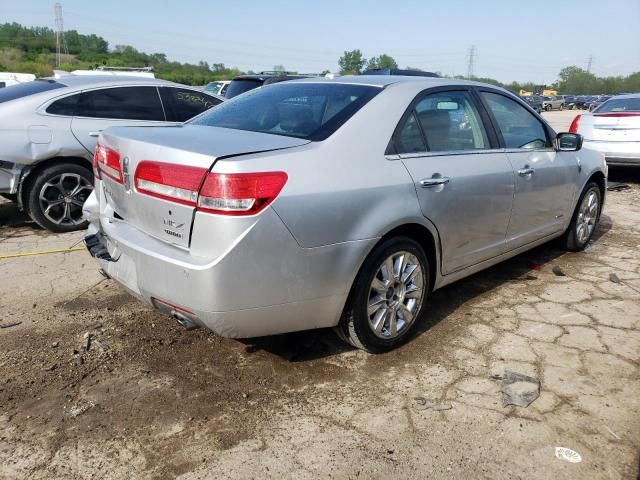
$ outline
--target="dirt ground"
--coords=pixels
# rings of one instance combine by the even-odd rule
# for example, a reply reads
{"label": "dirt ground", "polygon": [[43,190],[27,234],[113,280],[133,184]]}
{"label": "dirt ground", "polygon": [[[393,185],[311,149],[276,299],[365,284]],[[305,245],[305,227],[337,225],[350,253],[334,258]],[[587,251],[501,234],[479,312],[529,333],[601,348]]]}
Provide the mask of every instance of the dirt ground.
{"label": "dirt ground", "polygon": [[[637,170],[611,172],[611,179],[631,182],[631,191],[609,192],[601,224],[594,241],[584,253],[566,253],[549,244],[436,292],[429,298],[429,320],[407,346],[377,357],[343,346],[330,331],[309,332],[242,342],[220,338],[204,330],[184,331],[169,319],[138,302],[96,273],[96,264],[85,251],[0,259],[0,324],[22,323],[0,330],[0,478],[184,478],[348,478],[635,479],[639,476],[640,428],[640,188]],[[38,229],[8,203],[0,203],[0,256],[71,247],[82,234],[53,235]],[[528,407],[501,407],[500,377],[506,368],[539,378],[541,396]],[[555,457],[555,447],[567,447],[581,454],[581,463],[570,463]],[[422,397],[443,409],[423,409],[415,397]],[[566,276],[556,276],[551,269],[559,266]]]}

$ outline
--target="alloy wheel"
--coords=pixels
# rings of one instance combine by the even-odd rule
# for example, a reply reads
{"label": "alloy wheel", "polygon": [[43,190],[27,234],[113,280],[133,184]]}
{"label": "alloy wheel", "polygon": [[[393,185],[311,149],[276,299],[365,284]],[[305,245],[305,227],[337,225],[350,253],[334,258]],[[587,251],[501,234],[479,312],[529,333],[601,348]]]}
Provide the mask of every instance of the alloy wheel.
{"label": "alloy wheel", "polygon": [[83,223],[82,214],[82,207],[85,201],[92,191],[93,187],[89,181],[78,174],[74,173],[63,173],[52,177],[42,185],[38,196],[40,207],[44,216],[50,221],[57,225],[79,225]]}
{"label": "alloy wheel", "polygon": [[576,236],[579,243],[583,244],[587,242],[591,236],[595,228],[599,210],[599,199],[596,191],[591,190],[584,197],[581,204],[576,221]]}
{"label": "alloy wheel", "polygon": [[399,337],[408,329],[415,320],[420,310],[424,294],[424,273],[419,261],[416,256],[406,251],[400,251],[392,254],[380,265],[371,283],[367,308],[367,314],[371,330],[377,337],[387,340]]}

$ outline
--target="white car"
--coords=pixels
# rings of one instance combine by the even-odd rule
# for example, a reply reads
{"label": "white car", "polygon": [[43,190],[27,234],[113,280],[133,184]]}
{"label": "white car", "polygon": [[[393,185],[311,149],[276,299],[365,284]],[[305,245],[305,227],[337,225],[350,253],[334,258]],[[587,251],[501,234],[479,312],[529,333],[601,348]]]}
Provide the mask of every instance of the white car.
{"label": "white car", "polygon": [[219,96],[224,96],[228,87],[232,81],[215,81],[211,82],[204,87],[204,90]]}
{"label": "white car", "polygon": [[580,133],[584,138],[583,147],[604,153],[607,164],[616,166],[633,165],[640,166],[640,94],[629,94],[616,96],[606,101],[592,112],[576,116],[570,127],[570,133]]}

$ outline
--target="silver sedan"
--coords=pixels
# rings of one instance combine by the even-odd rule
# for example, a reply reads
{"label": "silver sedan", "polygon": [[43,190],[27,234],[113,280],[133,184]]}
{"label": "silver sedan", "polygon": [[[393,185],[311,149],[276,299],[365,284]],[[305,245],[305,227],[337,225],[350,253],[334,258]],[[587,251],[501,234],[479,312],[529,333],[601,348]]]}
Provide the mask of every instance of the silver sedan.
{"label": "silver sedan", "polygon": [[174,317],[184,327],[205,326],[227,337],[249,337],[332,326],[343,339],[372,353],[390,350],[408,339],[419,321],[429,314],[427,296],[434,290],[559,236],[568,250],[582,250],[591,239],[603,205],[607,173],[602,154],[581,149],[582,136],[568,133],[556,134],[538,114],[511,93],[489,85],[448,79],[389,76],[365,76],[293,81],[260,88],[225,103],[181,127],[108,129],[101,135],[95,157],[96,189],[83,208],[91,222],[85,242],[105,273],[143,301]]}
{"label": "silver sedan", "polygon": [[153,79],[122,76],[83,76],[67,75],[60,78],[46,78],[5,88],[0,91],[0,194],[18,202],[40,226],[56,232],[62,232],[87,228],[82,216],[82,205],[94,187],[91,163],[98,135],[103,129],[117,125],[143,126],[176,125],[190,119],[222,101],[220,97],[175,83]]}

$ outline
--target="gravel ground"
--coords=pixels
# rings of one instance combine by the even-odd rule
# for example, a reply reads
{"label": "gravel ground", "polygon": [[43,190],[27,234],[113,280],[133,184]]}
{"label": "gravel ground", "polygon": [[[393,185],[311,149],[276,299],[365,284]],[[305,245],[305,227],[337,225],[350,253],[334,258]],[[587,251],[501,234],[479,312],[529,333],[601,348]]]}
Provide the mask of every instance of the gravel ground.
{"label": "gravel ground", "polygon": [[[184,331],[172,321],[133,299],[96,273],[96,265],[85,252],[0,259],[1,283],[0,324],[22,323],[0,330],[0,478],[327,478],[472,478],[637,479],[640,448],[640,186],[633,182],[631,191],[610,192],[597,236],[585,252],[568,254],[549,244],[436,292],[429,300],[429,319],[409,344],[389,354],[374,356],[343,346],[330,331],[307,332],[242,342],[220,338],[204,330]],[[0,203],[0,256],[70,247],[81,234],[55,235],[39,230],[8,203]],[[540,380],[540,397],[528,407],[502,407],[500,377],[506,369],[533,376]],[[581,463],[570,463],[555,457],[555,447],[566,447],[581,454]],[[612,179],[631,182],[639,176],[634,170],[611,173]],[[560,267],[566,276],[555,276],[552,267]],[[621,282],[610,281],[613,272]]]}

